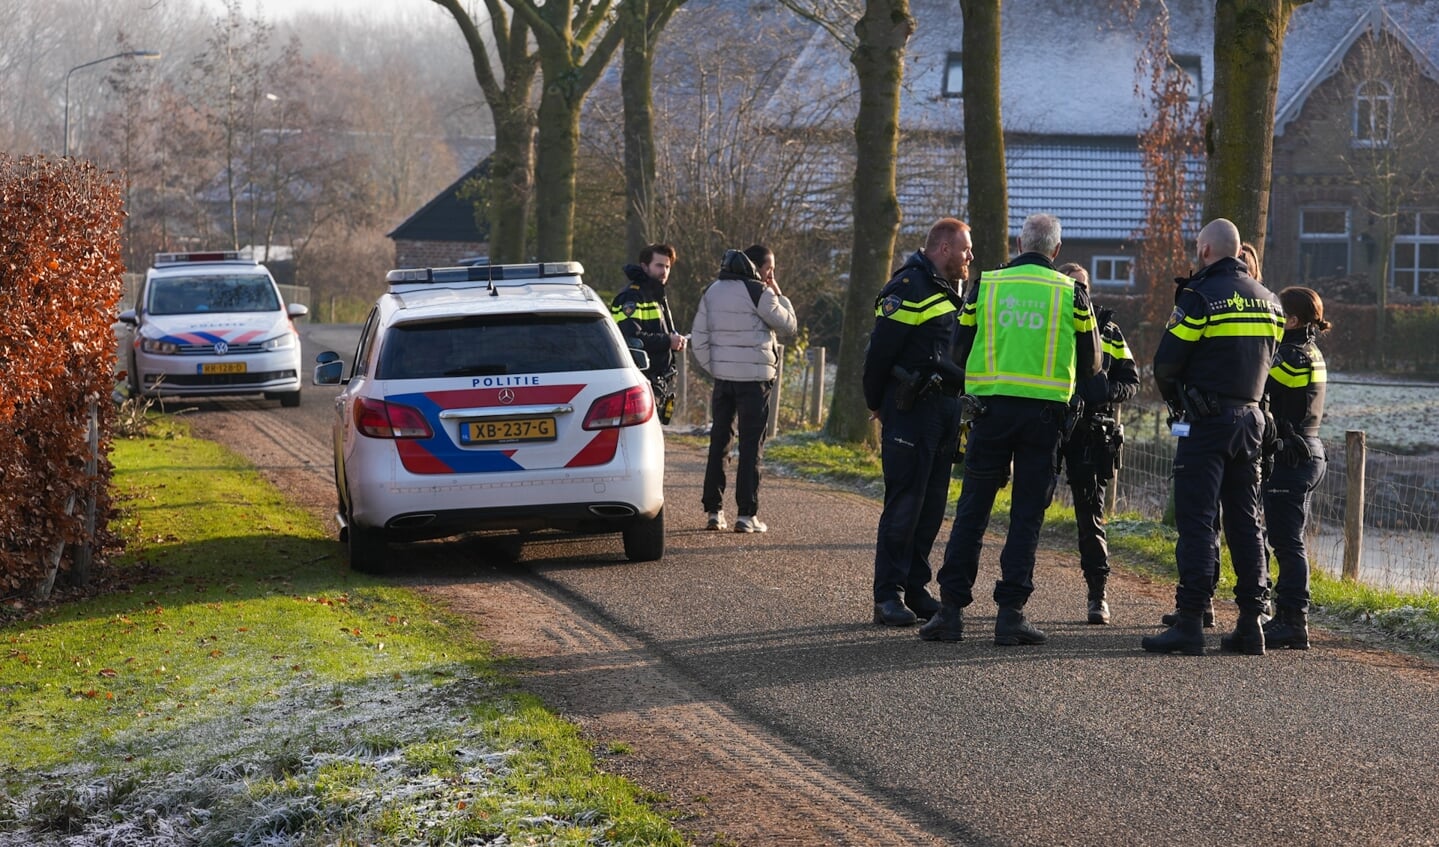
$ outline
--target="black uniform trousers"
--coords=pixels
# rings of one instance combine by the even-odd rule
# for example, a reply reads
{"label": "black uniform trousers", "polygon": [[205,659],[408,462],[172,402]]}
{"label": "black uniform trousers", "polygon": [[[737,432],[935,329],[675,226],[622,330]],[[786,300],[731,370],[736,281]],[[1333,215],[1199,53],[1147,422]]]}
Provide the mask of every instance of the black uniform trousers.
{"label": "black uniform trousers", "polygon": [[707,513],[722,510],[726,483],[726,466],[737,423],[738,435],[738,465],[735,477],[735,496],[738,515],[753,516],[757,514],[760,478],[759,465],[760,452],[767,434],[772,381],[741,382],[715,379],[711,403],[712,425],[708,457],[702,492],[702,506]]}
{"label": "black uniform trousers", "polygon": [[894,391],[887,391],[882,410],[881,457],[884,481],[884,504],[877,531],[873,590],[875,603],[900,598],[901,591],[912,598],[925,592],[932,575],[929,556],[944,516],[959,431],[959,398],[932,391],[919,398],[909,412],[894,408]]}
{"label": "black uniform trousers", "polygon": [[1260,612],[1268,595],[1263,534],[1260,522],[1260,460],[1263,417],[1257,405],[1223,407],[1219,414],[1190,422],[1189,435],[1177,438],[1173,483],[1178,539],[1176,549],[1179,583],[1176,592],[1176,608],[1200,612],[1211,602],[1219,568],[1219,531],[1221,524],[1236,575],[1235,597],[1241,611]]}
{"label": "black uniform trousers", "polygon": [[1091,599],[1103,599],[1103,588],[1110,572],[1104,511],[1107,488],[1113,474],[1113,460],[1102,434],[1086,420],[1080,420],[1071,436],[1062,447],[1067,480],[1073,499],[1081,568],[1090,590]]}
{"label": "black uniform trousers", "polygon": [[995,584],[994,601],[1001,607],[1023,607],[1033,590],[1032,574],[1043,518],[1056,490],[1062,425],[1067,409],[1067,404],[1027,398],[994,396],[982,398],[989,409],[972,423],[967,443],[962,489],[938,581],[943,602],[963,607],[972,603],[982,543],[997,493],[1007,484],[1012,465],[1014,479],[1009,527],[1000,559],[1001,578]]}
{"label": "black uniform trousers", "polygon": [[1263,503],[1268,544],[1278,564],[1278,578],[1275,583],[1274,596],[1276,607],[1308,612],[1310,597],[1310,571],[1305,544],[1305,531],[1313,492],[1323,479],[1327,466],[1322,443],[1318,438],[1307,438],[1313,457],[1294,466],[1287,465],[1282,457],[1276,457],[1276,466],[1264,482]]}

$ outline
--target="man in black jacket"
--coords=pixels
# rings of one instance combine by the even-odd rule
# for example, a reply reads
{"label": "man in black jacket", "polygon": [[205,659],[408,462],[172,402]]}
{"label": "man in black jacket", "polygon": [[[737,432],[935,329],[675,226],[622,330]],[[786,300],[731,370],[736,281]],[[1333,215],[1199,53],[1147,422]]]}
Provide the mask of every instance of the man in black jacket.
{"label": "man in black jacket", "polygon": [[665,287],[677,255],[674,247],[667,244],[651,244],[641,250],[637,264],[626,265],[623,270],[630,283],[616,295],[612,302],[611,313],[626,339],[638,339],[649,358],[650,366],[645,372],[652,385],[662,421],[667,423],[673,409],[664,407],[667,398],[672,403],[676,365],[674,354],[685,348],[685,337],[677,332],[665,294]]}
{"label": "man in black jacket", "polygon": [[1239,257],[1242,243],[1234,223],[1221,218],[1208,223],[1197,237],[1197,271],[1178,292],[1175,307],[1154,356],[1154,378],[1162,396],[1176,415],[1172,433],[1177,437],[1173,483],[1178,539],[1175,552],[1179,575],[1175,624],[1160,635],[1143,638],[1142,647],[1149,652],[1201,655],[1205,648],[1202,621],[1204,607],[1211,602],[1219,560],[1218,528],[1221,519],[1236,576],[1234,592],[1240,615],[1235,631],[1221,640],[1221,649],[1261,656],[1266,651],[1260,618],[1268,593],[1260,508],[1259,468],[1265,420],[1259,405],[1285,321],[1277,298],[1250,275]]}

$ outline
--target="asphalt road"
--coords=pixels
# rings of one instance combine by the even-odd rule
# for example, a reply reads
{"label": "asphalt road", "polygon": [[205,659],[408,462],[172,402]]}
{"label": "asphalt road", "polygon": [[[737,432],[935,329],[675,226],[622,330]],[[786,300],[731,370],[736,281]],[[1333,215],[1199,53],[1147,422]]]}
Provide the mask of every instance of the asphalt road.
{"label": "asphalt road", "polygon": [[[525,546],[521,567],[505,571],[627,640],[689,687],[689,696],[739,716],[881,802],[941,843],[997,845],[1114,844],[1439,844],[1439,665],[1317,630],[1313,650],[1272,652],[1264,658],[1219,654],[1218,633],[1233,622],[1233,602],[1219,602],[1220,624],[1204,657],[1154,656],[1141,652],[1138,642],[1172,604],[1172,590],[1124,575],[1111,587],[1114,626],[1085,626],[1085,590],[1072,546],[1058,535],[1045,540],[1028,612],[1051,637],[1045,646],[1000,648],[992,645],[993,604],[982,599],[968,610],[965,641],[955,644],[921,643],[914,633],[869,624],[872,543],[880,505],[859,495],[768,473],[761,489],[761,515],[772,529],[765,535],[705,532],[699,498],[703,463],[700,449],[671,439],[666,478],[668,552],[660,563],[625,562],[618,536],[548,539]],[[303,429],[327,450],[331,389],[309,388],[299,411],[259,402],[244,414]],[[355,328],[307,327],[307,341],[350,355]],[[998,527],[992,527],[980,569],[982,584],[997,576]]]}

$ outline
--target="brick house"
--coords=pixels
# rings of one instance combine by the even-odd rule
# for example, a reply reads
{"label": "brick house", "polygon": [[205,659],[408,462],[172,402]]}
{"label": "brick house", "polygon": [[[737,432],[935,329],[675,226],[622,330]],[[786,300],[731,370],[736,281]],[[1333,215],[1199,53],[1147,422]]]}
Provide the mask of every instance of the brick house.
{"label": "brick house", "polygon": [[473,202],[460,199],[460,190],[468,180],[486,177],[489,161],[487,157],[456,180],[387,234],[395,246],[395,268],[402,268],[455,266],[463,259],[486,255],[488,251],[488,232],[480,229],[476,221]]}

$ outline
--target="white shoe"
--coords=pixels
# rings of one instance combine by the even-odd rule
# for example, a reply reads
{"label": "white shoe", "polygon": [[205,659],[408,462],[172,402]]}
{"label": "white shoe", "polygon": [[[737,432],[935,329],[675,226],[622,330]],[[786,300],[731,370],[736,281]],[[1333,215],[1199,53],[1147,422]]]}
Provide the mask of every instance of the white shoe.
{"label": "white shoe", "polygon": [[723,510],[712,512],[707,513],[708,520],[707,521],[706,529],[712,531],[718,531],[726,529],[728,525]]}
{"label": "white shoe", "polygon": [[763,533],[767,531],[768,527],[755,516],[745,516],[741,515],[737,520],[733,531],[741,533]]}

